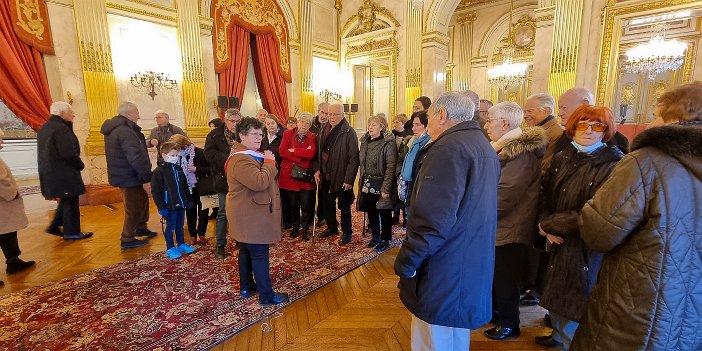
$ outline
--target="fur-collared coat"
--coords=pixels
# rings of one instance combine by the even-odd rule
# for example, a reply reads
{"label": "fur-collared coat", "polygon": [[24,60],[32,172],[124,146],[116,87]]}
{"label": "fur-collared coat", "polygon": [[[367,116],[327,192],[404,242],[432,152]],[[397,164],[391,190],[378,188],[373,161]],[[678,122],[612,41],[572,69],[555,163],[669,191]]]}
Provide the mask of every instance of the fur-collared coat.
{"label": "fur-collared coat", "polygon": [[632,151],[616,166],[609,179],[583,209],[580,221],[581,236],[587,245],[594,250],[606,253],[597,283],[593,290],[583,319],[572,343],[571,350],[702,350],[702,335],[699,331],[702,319],[702,121],[695,124],[662,126],[645,130],[633,142]]}
{"label": "fur-collared coat", "polygon": [[496,236],[496,247],[512,243],[533,244],[534,235],[537,231],[538,206],[541,174],[541,161],[547,145],[548,139],[545,131],[541,128],[532,127],[524,128],[522,134],[517,138],[507,141],[498,154],[501,166],[501,173],[498,188],[498,222]]}
{"label": "fur-collared coat", "polygon": [[2,214],[2,220],[0,220],[0,234],[5,234],[17,231],[21,229],[26,228],[28,224],[28,220],[25,213],[22,196],[19,194],[16,182],[7,164],[0,158],[0,214]]}

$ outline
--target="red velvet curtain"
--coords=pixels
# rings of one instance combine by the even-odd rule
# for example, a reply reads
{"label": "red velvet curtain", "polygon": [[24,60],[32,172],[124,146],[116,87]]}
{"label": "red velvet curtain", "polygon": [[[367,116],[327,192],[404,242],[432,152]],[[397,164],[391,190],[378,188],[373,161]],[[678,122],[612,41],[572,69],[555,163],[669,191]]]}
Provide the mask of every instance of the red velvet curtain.
{"label": "red velvet curtain", "polygon": [[263,108],[277,116],[282,124],[285,126],[289,113],[287,97],[286,84],[279,64],[278,47],[277,41],[273,35],[269,34],[262,35],[256,34],[251,44],[252,48],[252,58],[259,94],[262,102]]}
{"label": "red velvet curtain", "polygon": [[0,49],[0,88],[0,97],[10,110],[33,129],[38,130],[50,116],[49,107],[52,102],[41,53],[37,50],[20,41],[14,30],[11,15],[9,1],[15,0],[0,0]]}
{"label": "red velvet curtain", "polygon": [[247,78],[248,58],[250,46],[250,40],[251,34],[240,26],[232,25],[229,31],[230,38],[229,43],[231,62],[230,66],[221,72],[219,77],[220,95],[239,97],[240,106],[241,105]]}

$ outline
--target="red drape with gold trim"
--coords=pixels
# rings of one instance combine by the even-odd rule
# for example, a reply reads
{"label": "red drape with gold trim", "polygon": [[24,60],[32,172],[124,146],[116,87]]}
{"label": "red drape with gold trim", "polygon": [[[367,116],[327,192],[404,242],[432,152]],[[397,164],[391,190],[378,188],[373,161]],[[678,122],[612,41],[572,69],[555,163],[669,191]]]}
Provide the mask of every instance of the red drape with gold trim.
{"label": "red drape with gold trim", "polygon": [[251,34],[240,26],[232,25],[229,30],[230,52],[231,62],[227,69],[223,70],[220,74],[219,79],[220,95],[239,97],[240,105],[242,104],[242,100],[247,78],[248,58],[249,54]]}
{"label": "red drape with gold trim", "polygon": [[0,49],[0,88],[0,97],[10,109],[14,113],[34,130],[38,130],[49,117],[49,107],[52,102],[41,54],[38,50],[22,42],[15,33],[8,0],[0,0]]}
{"label": "red drape with gold trim", "polygon": [[256,34],[251,44],[252,48],[252,57],[258,89],[262,102],[263,108],[277,116],[282,124],[285,126],[289,113],[286,87],[286,83],[279,64],[278,53],[278,45],[275,37],[269,34],[261,35]]}

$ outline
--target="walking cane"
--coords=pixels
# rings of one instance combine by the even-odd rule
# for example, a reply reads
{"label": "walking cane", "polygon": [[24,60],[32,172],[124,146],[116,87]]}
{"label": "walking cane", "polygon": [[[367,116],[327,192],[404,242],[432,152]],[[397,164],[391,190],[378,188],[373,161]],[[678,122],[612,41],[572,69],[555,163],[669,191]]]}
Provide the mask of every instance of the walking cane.
{"label": "walking cane", "polygon": [[[316,244],[315,243],[316,231],[316,226],[317,218],[316,213],[317,215],[316,207],[313,212],[313,221],[312,240],[312,245]],[[315,195],[318,199],[319,198],[318,194],[319,190],[319,182],[316,182],[316,191]],[[319,203],[318,206],[320,205]]]}

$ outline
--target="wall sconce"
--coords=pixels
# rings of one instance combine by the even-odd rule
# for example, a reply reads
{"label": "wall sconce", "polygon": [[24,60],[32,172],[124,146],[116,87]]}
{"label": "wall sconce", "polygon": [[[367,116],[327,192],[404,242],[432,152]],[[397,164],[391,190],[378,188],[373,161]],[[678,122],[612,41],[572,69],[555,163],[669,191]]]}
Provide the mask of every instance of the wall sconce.
{"label": "wall sconce", "polygon": [[147,94],[154,100],[154,96],[158,95],[155,91],[156,87],[170,89],[174,88],[178,83],[174,80],[169,78],[169,76],[165,73],[159,73],[151,71],[144,72],[140,72],[131,77],[130,76],[130,81],[133,86],[139,88],[139,87],[144,88],[151,89]]}

